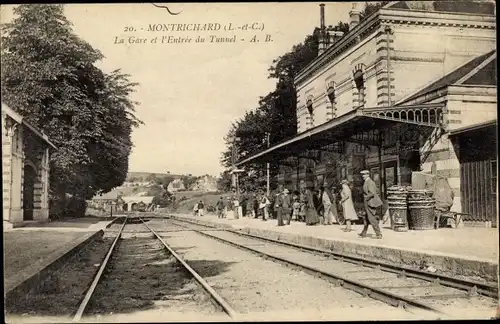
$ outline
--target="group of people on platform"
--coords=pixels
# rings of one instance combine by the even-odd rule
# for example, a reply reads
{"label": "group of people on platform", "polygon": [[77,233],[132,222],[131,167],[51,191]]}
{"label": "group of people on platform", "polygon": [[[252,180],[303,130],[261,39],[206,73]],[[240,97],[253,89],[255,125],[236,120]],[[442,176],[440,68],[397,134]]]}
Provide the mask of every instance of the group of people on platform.
{"label": "group of people on platform", "polygon": [[[236,219],[244,217],[262,218],[263,222],[269,219],[277,219],[278,226],[289,225],[292,220],[305,222],[307,226],[318,225],[326,225],[339,224],[339,212],[337,202],[337,193],[334,186],[327,188],[323,186],[318,189],[302,187],[299,191],[291,193],[287,188],[269,197],[261,190],[238,196],[228,197],[225,201],[222,196],[216,203],[216,213],[219,218],[225,218]],[[361,174],[364,180],[363,188],[364,208],[359,217],[355,209],[350,186],[348,180],[341,180],[340,200],[341,212],[346,225],[343,230],[347,232],[352,231],[351,224],[362,216],[365,225],[359,236],[365,238],[370,224],[373,228],[377,238],[382,238],[379,222],[382,203],[376,183],[370,178],[369,171],[363,170]]]}

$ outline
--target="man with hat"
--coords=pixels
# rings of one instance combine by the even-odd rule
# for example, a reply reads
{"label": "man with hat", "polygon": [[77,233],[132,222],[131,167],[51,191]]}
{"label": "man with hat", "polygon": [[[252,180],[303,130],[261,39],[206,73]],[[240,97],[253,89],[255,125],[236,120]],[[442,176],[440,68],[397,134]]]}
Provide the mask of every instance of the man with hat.
{"label": "man with hat", "polygon": [[364,202],[366,213],[364,221],[364,226],[362,232],[358,235],[363,238],[366,237],[366,233],[370,224],[373,228],[377,239],[381,239],[382,235],[378,223],[377,212],[382,204],[377,188],[376,183],[370,178],[370,174],[368,170],[364,170],[360,172],[363,178],[364,182],[363,186]]}
{"label": "man with hat", "polygon": [[285,222],[286,220],[286,225],[290,225],[292,214],[292,198],[290,194],[289,195],[289,190],[285,188],[282,197],[282,201],[283,217]]}
{"label": "man with hat", "polygon": [[287,224],[290,224],[290,219],[289,219],[291,211],[291,200],[289,195],[288,194],[289,190],[285,188],[282,193],[277,195],[276,197],[275,204],[274,206],[277,214],[278,226],[284,226],[285,224],[285,219],[287,222]]}

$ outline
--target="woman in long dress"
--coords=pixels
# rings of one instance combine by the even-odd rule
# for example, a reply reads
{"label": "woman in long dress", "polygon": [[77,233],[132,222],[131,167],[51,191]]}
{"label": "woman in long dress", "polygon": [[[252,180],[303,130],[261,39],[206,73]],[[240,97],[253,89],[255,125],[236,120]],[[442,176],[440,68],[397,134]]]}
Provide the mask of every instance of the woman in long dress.
{"label": "woman in long dress", "polygon": [[300,192],[299,199],[300,206],[299,211],[299,219],[301,222],[305,222],[306,216],[306,212],[307,198],[306,193],[304,188],[302,188]]}
{"label": "woman in long dress", "polygon": [[344,218],[346,223],[346,227],[342,230],[346,232],[351,232],[351,222],[357,220],[358,218],[353,204],[351,190],[349,184],[347,180],[342,180],[341,185],[342,185],[341,196],[341,201],[343,209]]}
{"label": "woman in long dress", "polygon": [[315,225],[319,223],[320,219],[318,215],[314,201],[313,192],[312,193],[310,189],[307,189],[306,192],[305,214],[306,221],[306,225]]}

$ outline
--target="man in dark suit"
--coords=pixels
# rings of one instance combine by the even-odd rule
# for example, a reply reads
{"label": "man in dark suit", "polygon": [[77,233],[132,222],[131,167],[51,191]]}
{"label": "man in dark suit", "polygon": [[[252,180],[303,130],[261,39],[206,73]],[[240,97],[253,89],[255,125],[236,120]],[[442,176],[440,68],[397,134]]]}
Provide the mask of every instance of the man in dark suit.
{"label": "man in dark suit", "polygon": [[364,221],[364,226],[362,232],[358,235],[363,238],[366,237],[366,233],[370,224],[373,228],[377,239],[381,239],[382,235],[378,224],[377,211],[381,208],[378,208],[382,206],[382,202],[379,195],[376,184],[371,178],[368,170],[362,170],[361,174],[364,180],[363,188],[365,211],[366,209],[366,215]]}
{"label": "man in dark suit", "polygon": [[291,204],[291,197],[290,197],[288,189],[285,188],[282,193],[278,194],[276,197],[275,204],[274,204],[277,215],[278,225],[279,226],[289,225],[290,224]]}
{"label": "man in dark suit", "polygon": [[289,190],[285,188],[281,197],[282,199],[282,212],[283,222],[286,222],[286,225],[290,225],[292,209],[292,198],[290,194],[289,195]]}
{"label": "man in dark suit", "polygon": [[321,192],[319,189],[313,188],[312,189],[314,208],[315,208],[319,218],[320,218],[320,222],[318,222],[322,225],[324,224],[323,209],[323,205],[321,199]]}

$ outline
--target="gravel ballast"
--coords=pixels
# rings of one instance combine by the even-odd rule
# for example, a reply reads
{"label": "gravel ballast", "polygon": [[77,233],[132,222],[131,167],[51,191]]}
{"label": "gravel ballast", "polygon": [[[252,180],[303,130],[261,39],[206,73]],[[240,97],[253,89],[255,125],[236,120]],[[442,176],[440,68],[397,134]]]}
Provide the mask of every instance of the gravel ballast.
{"label": "gravel ballast", "polygon": [[401,278],[396,274],[344,262],[308,252],[304,252],[284,245],[266,242],[228,232],[206,232],[212,235],[250,247],[254,249],[303,264],[353,280],[373,286],[386,291],[420,301],[426,304],[441,310],[451,315],[462,313],[464,309],[474,310],[474,315],[480,318],[488,318],[495,312],[498,301],[492,298],[480,296],[468,297],[465,291],[412,278]]}
{"label": "gravel ballast", "polygon": [[195,313],[203,316],[220,315],[222,311],[212,302],[211,298],[187,271],[170,255],[166,251],[157,239],[140,237],[131,237],[120,240],[106,271],[95,291],[93,296],[87,308],[86,315],[98,321],[107,321],[112,314],[114,322],[116,316],[146,314],[149,318],[160,313],[173,314],[183,314],[188,317]]}
{"label": "gravel ballast", "polygon": [[[410,318],[413,316],[403,310],[398,310],[388,305],[337,286],[330,282],[310,275],[304,272],[291,269],[275,262],[261,258],[253,254],[200,235],[194,232],[173,232],[162,235],[166,241],[196,271],[238,312],[246,315],[248,320],[271,319],[310,319],[308,320],[378,318],[381,313],[388,318]],[[377,310],[370,316],[366,316],[365,310]]]}

